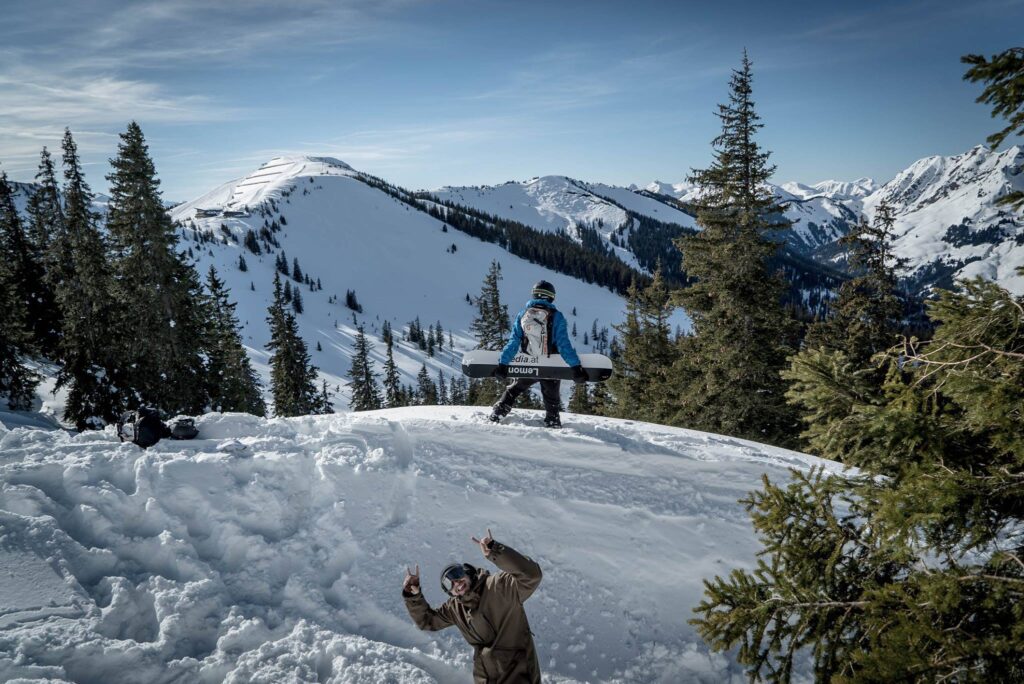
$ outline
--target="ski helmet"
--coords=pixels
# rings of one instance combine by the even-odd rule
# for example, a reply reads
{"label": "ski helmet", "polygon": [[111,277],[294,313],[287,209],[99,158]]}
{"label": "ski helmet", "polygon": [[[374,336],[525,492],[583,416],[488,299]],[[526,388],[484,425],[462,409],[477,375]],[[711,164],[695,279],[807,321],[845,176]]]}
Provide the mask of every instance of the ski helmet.
{"label": "ski helmet", "polygon": [[555,298],[555,288],[551,283],[545,280],[538,281],[533,287],[532,292],[533,298],[545,300],[549,302],[553,302]]}
{"label": "ski helmet", "polygon": [[468,578],[471,586],[475,583],[477,572],[476,568],[470,564],[454,563],[445,567],[441,574],[441,586],[443,590],[450,597],[454,582],[464,578]]}

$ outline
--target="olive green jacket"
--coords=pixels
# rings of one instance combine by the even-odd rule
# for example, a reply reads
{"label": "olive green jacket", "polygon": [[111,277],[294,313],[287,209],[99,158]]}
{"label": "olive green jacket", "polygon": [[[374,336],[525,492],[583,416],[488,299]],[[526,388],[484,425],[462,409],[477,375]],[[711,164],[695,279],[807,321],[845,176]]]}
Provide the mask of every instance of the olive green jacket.
{"label": "olive green jacket", "polygon": [[431,608],[421,593],[415,595],[402,592],[411,617],[420,629],[434,631],[455,625],[475,651],[473,672],[475,684],[539,684],[541,680],[539,663],[523,604],[533,593],[542,579],[541,569],[536,562],[497,542],[493,543],[486,557],[503,571],[494,575],[481,570],[472,588],[462,597],[453,597],[436,609]]}

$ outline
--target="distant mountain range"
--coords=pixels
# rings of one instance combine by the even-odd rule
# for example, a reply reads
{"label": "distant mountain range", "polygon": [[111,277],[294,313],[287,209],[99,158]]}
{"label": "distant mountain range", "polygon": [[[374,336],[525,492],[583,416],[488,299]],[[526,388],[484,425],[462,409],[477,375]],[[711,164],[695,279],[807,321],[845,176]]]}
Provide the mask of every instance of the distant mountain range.
{"label": "distant mountain range", "polygon": [[[1018,145],[997,153],[979,145],[965,153],[948,157],[934,156],[919,160],[883,185],[867,177],[848,182],[829,180],[809,185],[793,182],[770,186],[779,199],[788,205],[786,216],[794,223],[788,244],[797,253],[824,263],[841,263],[843,257],[836,243],[863,215],[872,221],[877,204],[884,198],[892,205],[896,220],[896,252],[908,260],[908,275],[921,291],[933,285],[949,287],[954,278],[979,275],[996,281],[1015,292],[1024,293],[1024,280],[1014,272],[1024,261],[1024,217],[996,205],[996,200],[1012,190],[1024,189],[1024,152]],[[623,208],[660,221],[694,227],[693,217],[685,214],[685,205],[696,197],[697,188],[688,182],[670,183],[657,181],[625,188],[578,181],[555,175],[494,186],[446,187],[435,192],[438,196],[540,227],[571,231],[600,219],[608,235],[628,224]]]}
{"label": "distant mountain range", "polygon": [[[226,183],[196,199],[173,206],[169,212],[181,226],[181,249],[191,252],[201,273],[214,265],[230,287],[256,368],[268,378],[266,313],[274,271],[281,261],[300,264],[304,310],[298,321],[324,378],[339,389],[338,405],[347,405],[346,379],[358,324],[375,340],[371,355],[379,369],[385,358],[379,335],[385,320],[398,332],[418,317],[424,330],[440,323],[445,335],[445,349],[431,356],[414,342],[399,341],[394,352],[405,383],[411,383],[423,365],[434,379],[459,373],[460,352],[475,345],[468,328],[476,310],[471,303],[492,260],[502,263],[502,296],[513,313],[528,296],[531,284],[542,278],[554,281],[580,350],[601,350],[624,313],[622,291],[634,274],[680,267],[673,237],[700,229],[688,207],[696,188],[685,183],[621,187],[553,175],[493,186],[451,187],[413,193],[329,157],[291,156],[272,159],[247,176]],[[1012,271],[1024,261],[1023,217],[995,206],[995,200],[1013,188],[1024,189],[1024,154],[1018,146],[997,154],[979,146],[960,156],[923,158],[882,186],[870,179],[772,186],[795,226],[781,261],[797,296],[813,306],[835,288],[842,259],[836,243],[862,215],[870,219],[883,197],[892,204],[897,220],[897,251],[910,260],[915,286],[946,285],[956,276],[984,275],[1017,292],[1024,292],[1024,280]],[[15,183],[16,204],[24,211],[32,185]],[[344,306],[349,290],[357,297],[362,312]],[[679,311],[672,324],[686,330],[688,319]],[[95,206],[102,214],[107,198],[99,196]]]}

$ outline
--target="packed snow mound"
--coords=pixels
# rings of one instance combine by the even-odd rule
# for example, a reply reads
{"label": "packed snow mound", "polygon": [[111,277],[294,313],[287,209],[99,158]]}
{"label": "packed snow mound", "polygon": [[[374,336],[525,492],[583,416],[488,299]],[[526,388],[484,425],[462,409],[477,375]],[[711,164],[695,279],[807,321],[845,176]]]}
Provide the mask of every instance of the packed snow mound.
{"label": "packed snow mound", "polygon": [[239,414],[209,414],[198,419],[199,439],[162,442],[147,451],[118,442],[112,430],[79,434],[23,428],[0,431],[0,565],[5,578],[0,593],[0,678],[76,682],[469,682],[471,650],[456,631],[419,632],[407,616],[399,591],[406,566],[420,565],[425,595],[434,605],[442,601],[437,575],[455,558],[490,568],[469,536],[491,528],[496,538],[535,558],[545,573],[539,589],[526,605],[547,681],[708,682],[743,681],[741,669],[725,655],[709,653],[686,621],[702,595],[701,579],[753,564],[758,546],[739,498],[758,486],[761,473],[783,481],[789,468],[838,467],[809,456],[726,437],[635,422],[565,414],[562,432],[543,430],[538,412],[516,411],[504,425],[490,425],[479,407],[418,407],[385,411],[288,419],[262,419]]}

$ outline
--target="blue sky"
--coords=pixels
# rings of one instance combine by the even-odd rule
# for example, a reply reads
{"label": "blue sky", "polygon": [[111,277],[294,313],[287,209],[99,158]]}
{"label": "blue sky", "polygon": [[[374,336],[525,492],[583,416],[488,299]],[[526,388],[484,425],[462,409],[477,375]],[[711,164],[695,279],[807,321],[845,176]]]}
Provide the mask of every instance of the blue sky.
{"label": "blue sky", "polygon": [[981,87],[964,82],[959,56],[973,51],[989,55],[1022,43],[1024,0],[885,2],[550,2],[478,0],[185,0],[60,2],[0,0],[0,168],[19,181],[32,178],[42,145],[57,149],[64,126],[70,126],[80,145],[92,188],[102,191],[119,132],[134,118],[147,135],[167,199],[185,200],[250,171],[277,153],[302,152],[336,156],[359,168],[413,189],[500,182],[553,173],[616,184],[679,181],[710,159],[710,141],[717,132],[716,105],[726,98],[728,76],[746,47],[754,64],[754,94],[765,125],[758,140],[773,152],[777,182],[874,177],[882,182],[924,155],[963,153],[999,127],[974,100]]}

